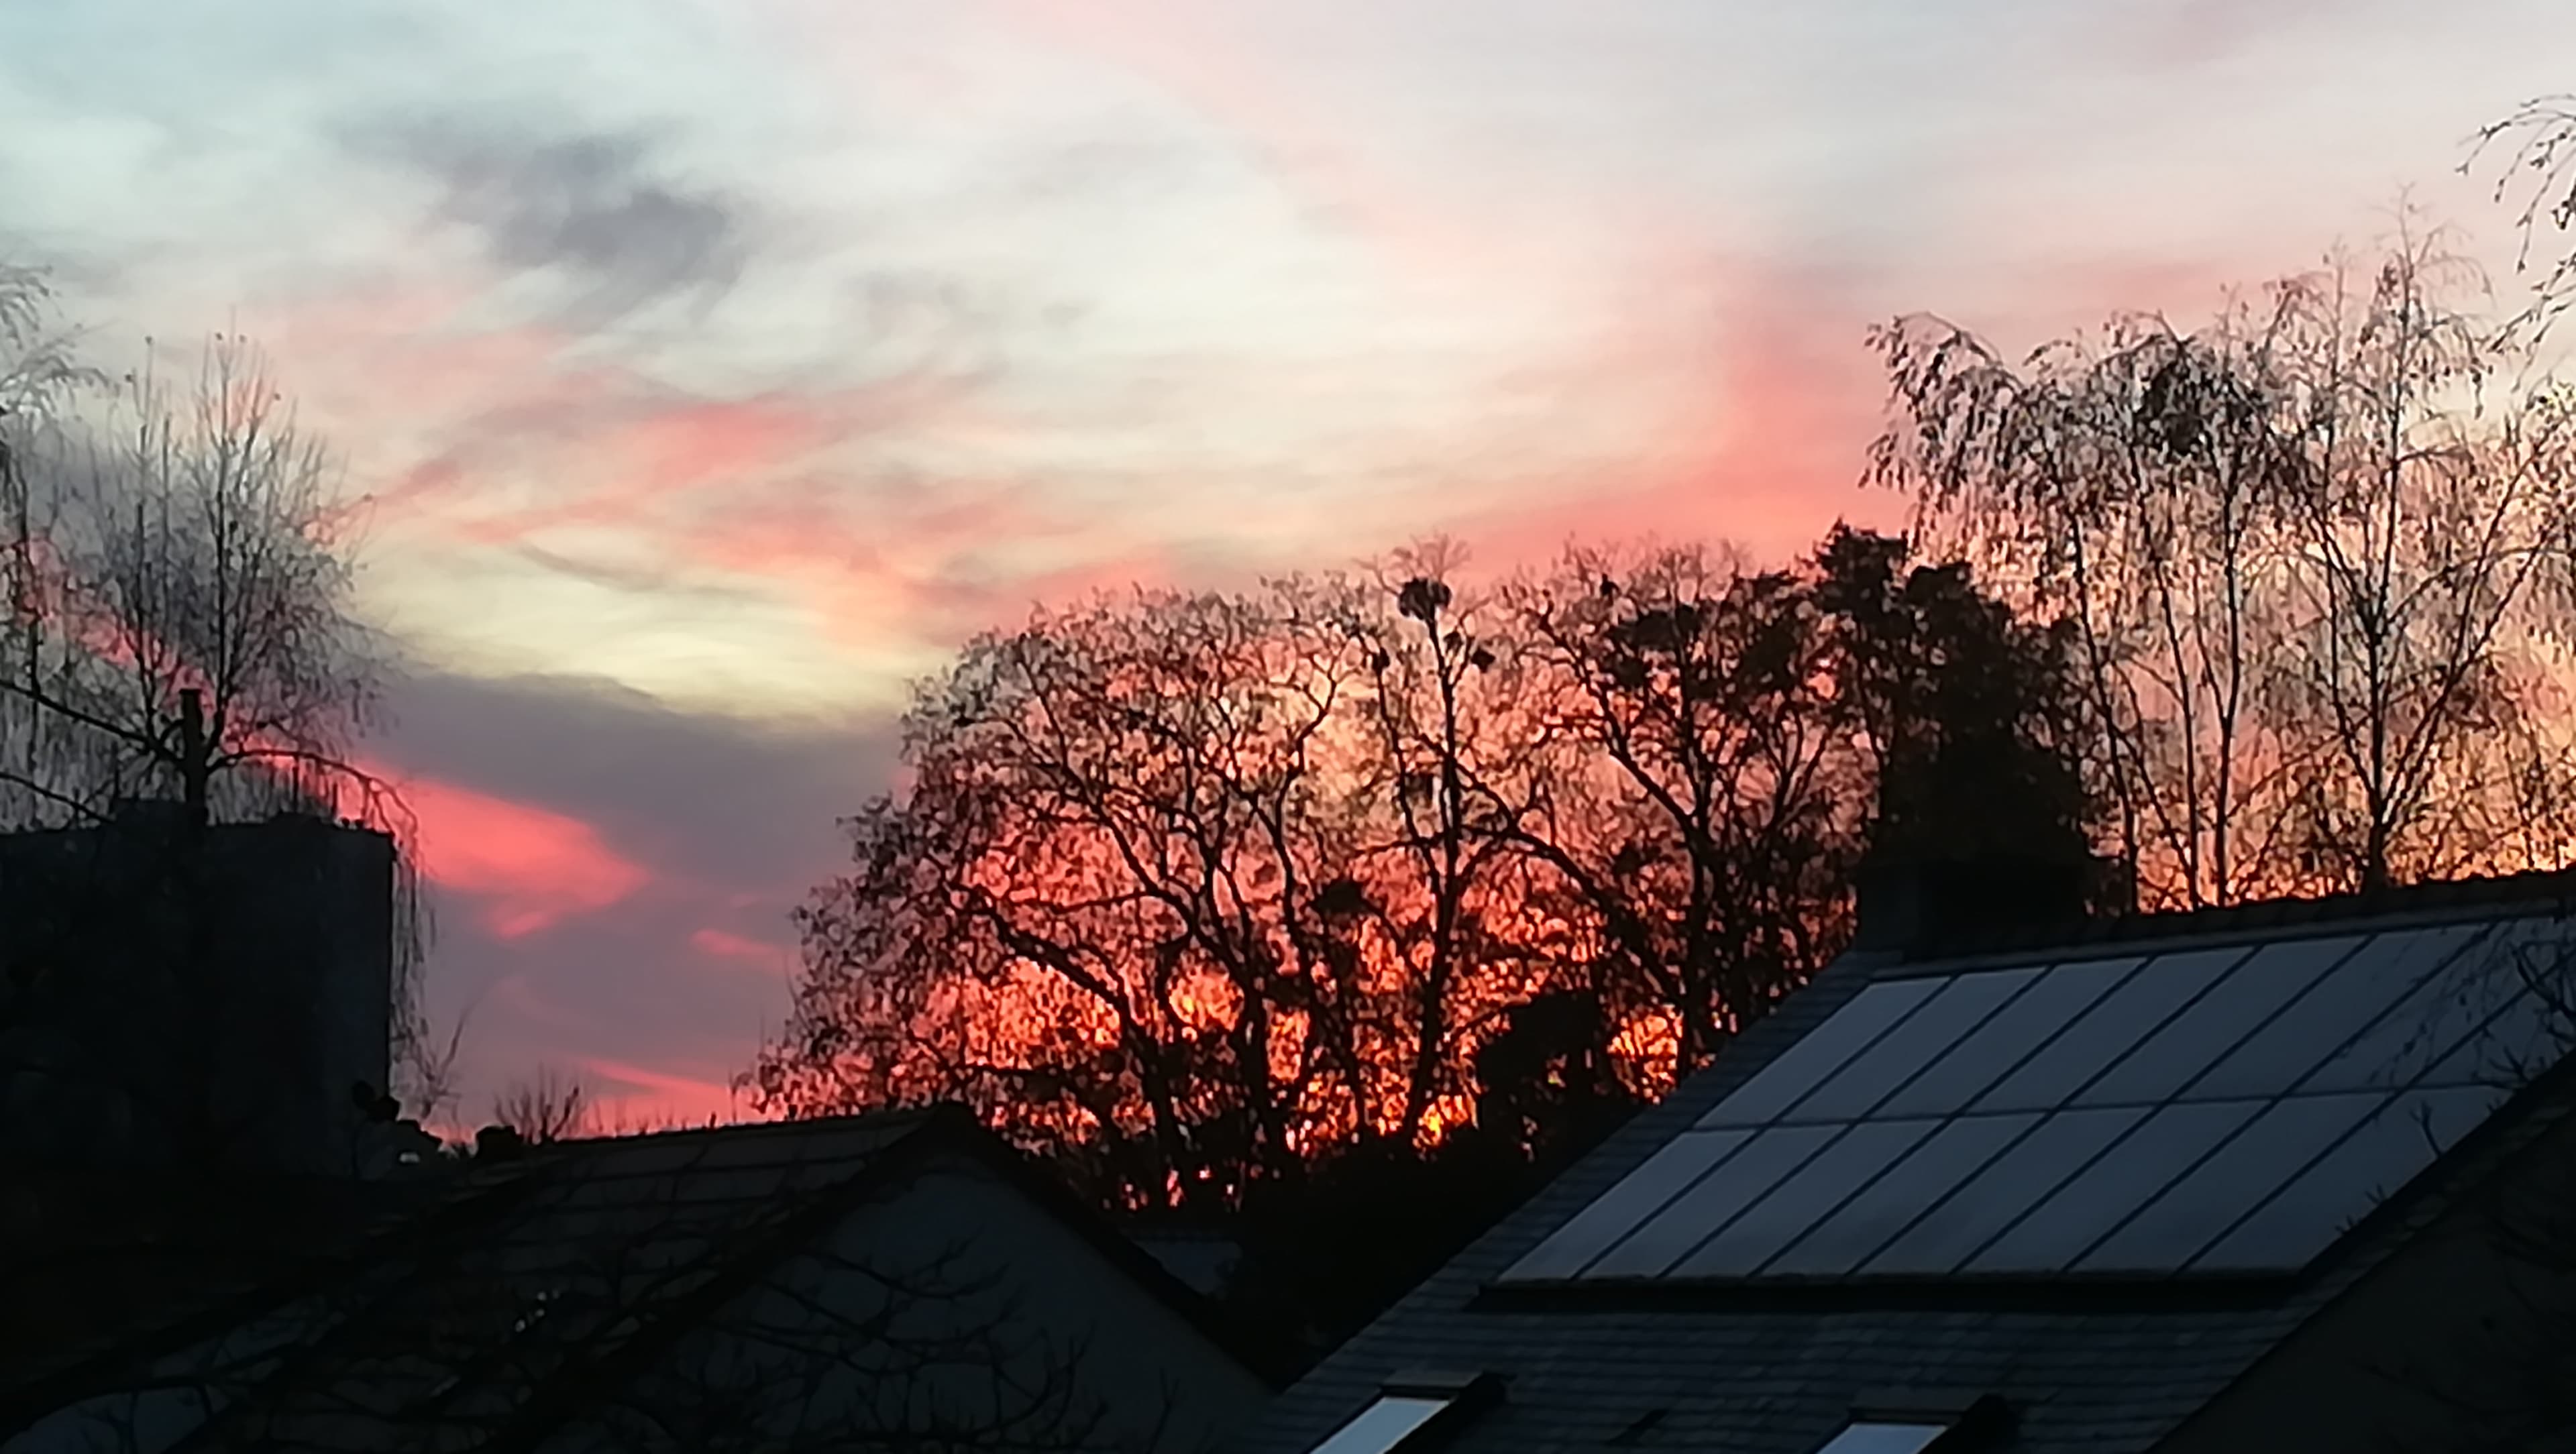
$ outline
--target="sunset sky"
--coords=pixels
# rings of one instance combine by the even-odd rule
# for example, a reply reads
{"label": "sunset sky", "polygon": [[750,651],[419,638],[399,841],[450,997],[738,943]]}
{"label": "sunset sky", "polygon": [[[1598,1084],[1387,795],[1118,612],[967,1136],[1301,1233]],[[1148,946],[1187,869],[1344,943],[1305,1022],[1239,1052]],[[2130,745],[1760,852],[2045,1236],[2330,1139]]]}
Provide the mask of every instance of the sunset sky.
{"label": "sunset sky", "polygon": [[428,1006],[442,1031],[463,1020],[468,1121],[504,1082],[547,1064],[635,1113],[725,1111],[725,1083],[787,1009],[788,907],[836,862],[836,818],[886,782],[901,686],[973,631],[1090,587],[1340,564],[1437,528],[1466,538],[1486,567],[1549,554],[1570,533],[1723,536],[1783,556],[1841,515],[1883,524],[1895,511],[1852,485],[1879,407],[1863,326],[1929,308],[2019,347],[2118,307],[2198,312],[2225,282],[2258,280],[2383,233],[2401,189],[2469,234],[2511,284],[2511,213],[2455,172],[2469,132],[2532,94],[2576,88],[2576,6],[2540,0],[1435,0],[15,0],[0,9],[0,260],[49,264],[102,362],[219,328],[255,335],[370,500],[362,602],[413,660],[376,759],[409,781],[441,917]]}

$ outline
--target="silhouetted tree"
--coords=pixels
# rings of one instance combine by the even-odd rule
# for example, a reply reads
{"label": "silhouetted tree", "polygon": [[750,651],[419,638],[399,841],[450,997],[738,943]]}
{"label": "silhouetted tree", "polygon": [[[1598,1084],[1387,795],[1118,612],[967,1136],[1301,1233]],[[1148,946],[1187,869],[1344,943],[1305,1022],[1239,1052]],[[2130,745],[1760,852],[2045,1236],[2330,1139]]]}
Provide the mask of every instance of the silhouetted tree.
{"label": "silhouetted tree", "polygon": [[509,1129],[524,1146],[540,1146],[590,1133],[594,1117],[586,1089],[580,1082],[561,1077],[549,1068],[540,1067],[532,1077],[512,1083],[494,1099],[492,1124]]}
{"label": "silhouetted tree", "polygon": [[2086,719],[2086,765],[2150,900],[2174,905],[2227,902],[2253,894],[2352,889],[2560,855],[2551,825],[2567,776],[2532,707],[2545,687],[2534,648],[2565,596],[2559,564],[2571,516],[2568,398],[2510,378],[2510,345],[2472,312],[2478,278],[2411,222],[2382,259],[2281,280],[2188,335],[2155,317],[2115,317],[2099,340],[2059,340],[2015,367],[1974,336],[1933,318],[1906,318],[1873,334],[1891,375],[1894,422],[1874,448],[1870,477],[1913,493],[1921,518],[2064,631]]}
{"label": "silhouetted tree", "polygon": [[1145,593],[1045,614],[1021,632],[982,638],[919,695],[905,725],[910,786],[852,819],[854,864],[804,911],[807,957],[795,1021],[753,1077],[764,1104],[793,1111],[954,1098],[1085,1168],[1085,1184],[1135,1203],[1234,1201],[1251,1182],[1293,1174],[1330,1145],[1382,1137],[1408,1143],[1436,1120],[1464,1117],[1464,1046],[1492,1008],[1515,998],[1493,956],[1511,909],[1461,790],[1444,781],[1439,759],[1472,732],[1488,691],[1455,613],[1429,586],[1289,580],[1240,596]]}
{"label": "silhouetted tree", "polygon": [[1816,555],[1815,603],[1827,623],[1828,671],[1868,758],[1864,773],[1876,784],[1866,847],[1873,854],[1910,858],[2088,861],[2095,815],[2080,774],[2081,719],[2068,666],[2064,622],[2050,628],[2023,621],[2001,602],[1979,591],[1964,563],[1914,564],[1906,539],[1836,527]]}
{"label": "silhouetted tree", "polygon": [[[1558,572],[1485,591],[1460,584],[1455,545],[1428,545],[1361,576],[1282,581],[1234,595],[1149,592],[1042,614],[1023,631],[980,639],[918,695],[907,721],[908,786],[852,819],[853,864],[803,912],[807,957],[791,1025],[748,1078],[764,1107],[794,1114],[956,1098],[1065,1164],[1111,1205],[1224,1207],[1297,1204],[1315,1167],[1392,1165],[1473,1136],[1519,1167],[1588,1138],[1690,1069],[1831,957],[1847,927],[1850,876],[1872,816],[1881,759],[1925,762],[1927,779],[2023,773],[1959,806],[1986,815],[2069,787],[2037,775],[2060,747],[2056,686],[2050,636],[2023,628],[1956,569],[1912,569],[1904,544],[1842,531],[1795,570],[1751,573],[1691,551],[1572,555]],[[2081,803],[2052,800],[1995,829],[2026,848],[2044,818],[2081,835]]]}
{"label": "silhouetted tree", "polygon": [[1846,722],[1831,687],[1822,622],[1806,578],[1796,571],[1758,572],[1700,549],[1674,548],[1627,552],[1575,549],[1552,572],[1520,582],[1507,596],[1516,616],[1516,660],[1547,770],[1528,774],[1512,825],[1520,849],[1546,871],[1537,882],[1565,904],[1561,916],[1589,930],[1590,951],[1572,959],[1615,1035],[1654,1031],[1655,1054],[1632,1045],[1631,1059],[1656,1062],[1634,1089],[1659,1089],[1706,1062],[1726,1037],[1824,964],[1837,947],[1860,808]]}
{"label": "silhouetted tree", "polygon": [[2568,285],[2576,280],[2576,248],[2560,253],[2541,238],[2543,230],[2564,235],[2576,222],[2576,94],[2535,97],[2479,130],[2462,171],[2470,172],[2491,161],[2497,162],[2496,199],[2519,207],[2515,220],[2520,239],[2517,270],[2533,272],[2535,243],[2557,255],[2538,259],[2534,281],[2537,297],[2526,319],[2545,328],[2569,303]]}
{"label": "silhouetted tree", "polygon": [[[1492,988],[1490,971],[1523,959],[1510,912],[1523,896],[1511,892],[1509,810],[1491,784],[1524,776],[1526,735],[1502,706],[1513,693],[1491,675],[1499,664],[1487,624],[1503,618],[1463,598],[1453,581],[1465,555],[1454,542],[1438,541],[1398,555],[1379,576],[1377,598],[1343,594],[1343,629],[1371,644],[1367,682],[1358,697],[1370,751],[1354,785],[1362,800],[1385,805],[1396,875],[1379,870],[1370,910],[1383,935],[1384,950],[1406,969],[1411,1064],[1403,1068],[1403,1094],[1391,1124],[1363,1118],[1358,1136],[1409,1147],[1445,1105],[1454,1108],[1473,1091],[1457,1051],[1481,1019],[1515,997]],[[1397,619],[1386,618],[1381,601],[1393,596]]]}

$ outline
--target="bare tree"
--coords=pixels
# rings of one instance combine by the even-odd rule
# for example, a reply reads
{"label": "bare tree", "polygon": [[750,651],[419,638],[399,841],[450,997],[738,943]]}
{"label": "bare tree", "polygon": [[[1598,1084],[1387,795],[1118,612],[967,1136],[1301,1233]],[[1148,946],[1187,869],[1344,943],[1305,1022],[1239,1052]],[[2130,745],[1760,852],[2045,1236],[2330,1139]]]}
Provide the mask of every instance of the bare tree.
{"label": "bare tree", "polygon": [[1576,548],[1550,573],[1517,581],[1506,597],[1516,617],[1514,673],[1549,755],[1547,770],[1523,775],[1528,792],[1510,821],[1514,844],[1543,865],[1598,935],[1596,984],[1615,1032],[1662,1027],[1636,1090],[1661,1089],[1704,1064],[1726,1039],[1831,956],[1866,800],[1851,774],[1850,723],[1835,704],[1820,617],[1805,581],[1792,572],[1754,572],[1740,560],[1685,546],[1625,552]]}
{"label": "bare tree", "polygon": [[1590,1124],[1566,1098],[1626,1102],[1669,1085],[1831,956],[1848,921],[1848,876],[1877,814],[1880,757],[1912,759],[1975,725],[1998,762],[2029,738],[2032,634],[1957,570],[1913,569],[1903,543],[1843,532],[1795,570],[1757,574],[1689,550],[1627,558],[1579,552],[1553,577],[1471,590],[1452,543],[1397,554],[1373,570],[1222,595],[1149,592],[1042,613],[1025,630],[975,641],[950,673],[921,685],[908,721],[909,785],[851,820],[853,861],[805,910],[806,960],[793,1021],[748,1078],[762,1107],[796,1116],[940,1099],[964,1100],[1112,1204],[1248,1206],[1263,1187],[1307,1188],[1325,1163],[1420,1157],[1494,1108],[1533,1153],[1541,1119]]}
{"label": "bare tree", "polygon": [[1428,1129],[1459,1120],[1474,1089],[1459,1047],[1481,1040],[1545,975],[1531,951],[1540,916],[1526,880],[1514,873],[1511,794],[1497,786],[1526,782],[1536,767],[1533,736],[1512,706],[1519,692],[1500,659],[1508,649],[1507,610],[1460,587],[1465,550],[1453,540],[1438,539],[1398,552],[1371,572],[1374,591],[1342,590],[1339,617],[1344,631],[1368,645],[1367,674],[1354,702],[1367,754],[1348,763],[1354,793],[1382,813],[1381,825],[1353,864],[1368,879],[1367,915],[1379,932],[1381,953],[1400,968],[1410,1063],[1399,1066],[1402,1095],[1391,1120],[1364,1120],[1359,1134],[1410,1146]]}
{"label": "bare tree", "polygon": [[72,395],[105,382],[78,360],[76,335],[59,321],[52,290],[42,269],[0,261],[0,461],[22,455],[57,420]]}
{"label": "bare tree", "polygon": [[582,1082],[558,1076],[550,1067],[541,1067],[533,1076],[510,1085],[495,1098],[491,1121],[514,1132],[525,1146],[540,1146],[585,1135],[592,1131],[595,1115]]}
{"label": "bare tree", "polygon": [[2515,222],[2519,236],[2516,270],[2532,274],[2537,298],[2523,320],[2545,327],[2570,304],[2568,285],[2576,280],[2576,248],[2534,267],[2533,249],[2544,229],[2563,234],[2576,224],[2576,94],[2533,97],[2500,119],[2479,129],[2460,168],[2465,175],[2492,161],[2498,161],[2495,200],[2517,206]]}
{"label": "bare tree", "polygon": [[2483,296],[2483,280],[2434,234],[2401,233],[2393,250],[2370,272],[2345,264],[2282,289],[2297,307],[2283,401],[2300,421],[2300,468],[2283,500],[2279,579],[2288,614],[2273,708],[2316,731],[2326,759],[2310,777],[2292,820],[2303,850],[2338,882],[2373,890],[2405,878],[2534,865],[2506,860],[2531,817],[2530,773],[2548,760],[2530,704],[2547,670],[2531,649],[2555,628],[2564,599],[2561,557],[2576,515],[2576,418],[2562,389],[2529,390],[2499,373],[2519,361],[2467,307]]}
{"label": "bare tree", "polygon": [[925,686],[908,720],[911,786],[852,820],[854,867],[806,912],[807,966],[796,1022],[753,1078],[764,1105],[797,1113],[950,1097],[969,1101],[1020,1136],[1092,1167],[1085,1179],[1112,1199],[1222,1201],[1355,1138],[1412,1138],[1450,1089],[1493,974],[1457,951],[1482,922],[1455,797],[1444,805],[1427,741],[1464,728],[1454,694],[1477,653],[1360,581],[1281,581],[1242,597],[1152,592],[1045,613],[1026,630],[973,642],[952,672]]}
{"label": "bare tree", "polygon": [[112,798],[154,792],[179,797],[194,821],[334,803],[343,786],[381,791],[348,761],[356,735],[375,726],[388,651],[348,610],[352,574],[331,458],[320,440],[297,426],[254,346],[218,334],[208,346],[194,388],[176,402],[149,370],[130,376],[101,430],[116,433],[31,457],[7,481],[5,563],[13,639],[0,689],[12,702],[14,816],[32,822],[94,821]]}
{"label": "bare tree", "polygon": [[2565,597],[2557,567],[2572,520],[2565,394],[2515,377],[2518,347],[2480,316],[2481,279],[2411,218],[2375,265],[2345,259],[2231,301],[2211,325],[2187,334],[2154,317],[2117,317],[2100,339],[2053,342],[2016,367],[1966,331],[1931,318],[1905,318],[1873,335],[1891,376],[1894,423],[1873,449],[1870,478],[1912,492],[1922,518],[2068,630],[2088,715],[2091,774],[2118,814],[2114,832],[2151,901],[2194,906],[2268,893],[2370,888],[2484,864],[2531,848],[2534,805],[2564,801],[2559,766],[2538,738],[2539,650]]}

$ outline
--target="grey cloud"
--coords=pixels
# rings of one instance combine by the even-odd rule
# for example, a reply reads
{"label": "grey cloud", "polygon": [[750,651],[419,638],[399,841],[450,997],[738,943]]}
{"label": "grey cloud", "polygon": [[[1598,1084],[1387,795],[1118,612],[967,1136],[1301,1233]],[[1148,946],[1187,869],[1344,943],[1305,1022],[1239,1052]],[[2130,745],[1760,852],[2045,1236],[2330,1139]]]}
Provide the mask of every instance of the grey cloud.
{"label": "grey cloud", "polygon": [[515,555],[548,570],[614,593],[668,600],[679,596],[712,606],[740,604],[753,598],[754,593],[746,588],[683,582],[669,569],[625,565],[581,557],[523,542],[510,547]]}
{"label": "grey cloud", "polygon": [[[578,1065],[587,1056],[718,1077],[748,1068],[762,1038],[789,1010],[787,983],[760,968],[713,959],[691,945],[694,932],[710,927],[786,946],[794,941],[787,910],[844,859],[837,821],[891,781],[894,758],[892,724],[865,720],[793,731],[674,711],[613,682],[558,676],[489,680],[422,672],[397,687],[388,755],[402,771],[568,815],[593,826],[610,846],[663,881],[623,902],[519,940],[493,938],[461,904],[444,904],[427,986],[431,1023],[442,1033],[463,1026],[463,1115],[482,1116],[499,1088],[545,1064],[575,1074],[598,1090],[616,1089]],[[496,991],[506,978],[543,1003],[542,1015]]]}
{"label": "grey cloud", "polygon": [[890,781],[894,759],[892,723],[861,720],[835,726],[783,729],[675,711],[616,683],[561,676],[488,680],[421,672],[396,689],[390,748],[404,770],[569,814],[595,825],[621,851],[654,869],[718,887],[794,897],[839,861],[838,821]]}
{"label": "grey cloud", "polygon": [[739,279],[752,250],[752,212],[743,198],[673,176],[647,136],[637,133],[516,134],[443,122],[414,121],[354,128],[348,138],[358,153],[420,169],[439,187],[438,216],[476,231],[492,260],[513,270],[558,273],[575,286],[575,312],[605,323],[665,299],[686,299],[702,309],[717,300]]}

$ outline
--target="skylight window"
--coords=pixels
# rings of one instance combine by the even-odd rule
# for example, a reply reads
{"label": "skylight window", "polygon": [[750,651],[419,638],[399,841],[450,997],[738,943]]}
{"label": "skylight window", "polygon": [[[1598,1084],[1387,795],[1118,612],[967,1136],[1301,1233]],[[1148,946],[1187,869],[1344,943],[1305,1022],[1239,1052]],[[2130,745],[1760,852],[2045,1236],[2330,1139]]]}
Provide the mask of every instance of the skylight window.
{"label": "skylight window", "polygon": [[1451,1398],[1401,1395],[1382,1395],[1317,1447],[1313,1454],[1390,1454],[1453,1404]]}
{"label": "skylight window", "polygon": [[1924,1454],[1951,1426],[1940,1423],[1903,1422],[1857,1422],[1847,1426],[1820,1450],[1818,1454]]}
{"label": "skylight window", "polygon": [[1389,1379],[1375,1399],[1314,1448],[1311,1454],[1390,1454],[1423,1447],[1421,1441],[1436,1429],[1469,1415],[1499,1394],[1499,1382],[1489,1374],[1457,1374],[1416,1371]]}
{"label": "skylight window", "polygon": [[1970,1449],[1991,1448],[1992,1438],[2009,1420],[2004,1401],[1990,1394],[1971,1398],[1918,1393],[1906,1396],[1874,1398],[1852,1410],[1849,1423],[1817,1450],[1815,1454],[1963,1454]]}

